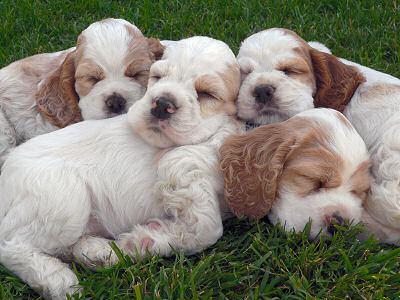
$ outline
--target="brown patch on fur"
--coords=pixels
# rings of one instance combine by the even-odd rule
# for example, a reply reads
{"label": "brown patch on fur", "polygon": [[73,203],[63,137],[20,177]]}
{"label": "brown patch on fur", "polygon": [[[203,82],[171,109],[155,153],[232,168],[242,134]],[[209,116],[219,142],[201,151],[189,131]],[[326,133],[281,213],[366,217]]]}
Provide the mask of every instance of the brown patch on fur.
{"label": "brown patch on fur", "polygon": [[302,47],[297,47],[292,50],[297,53],[299,57],[284,62],[278,65],[276,69],[281,71],[288,70],[289,72],[288,76],[295,78],[301,82],[312,87],[315,92],[315,83],[314,74],[312,66],[311,59],[308,54],[308,50],[306,50]]}
{"label": "brown patch on fur", "polygon": [[319,127],[308,120],[301,118],[293,118],[285,122],[262,126],[242,135],[233,135],[227,138],[220,149],[220,167],[224,175],[224,182],[225,200],[233,212],[240,217],[244,215],[254,218],[260,218],[268,214],[275,200],[278,190],[289,189],[300,195],[305,195],[319,189],[322,182],[322,187],[331,188],[339,186],[343,182],[339,172],[343,167],[343,160],[329,148],[328,135]]}
{"label": "brown patch on fur", "polygon": [[136,81],[140,84],[145,87],[147,87],[149,76],[149,71],[152,63],[150,60],[143,58],[136,58],[138,59],[133,59],[129,65],[127,67],[124,75]]}
{"label": "brown patch on fur", "polygon": [[198,99],[200,104],[201,114],[203,116],[209,116],[214,115],[217,113],[224,112],[229,115],[236,115],[236,107],[234,103],[238,93],[240,85],[240,70],[237,64],[228,66],[226,70],[222,73],[218,73],[219,77],[211,75],[203,75],[197,78],[195,82],[195,88],[198,94]]}
{"label": "brown patch on fur", "polygon": [[[344,167],[344,161],[329,145],[329,135],[323,129],[312,123],[309,123],[308,127],[300,137],[293,150],[285,163],[280,180],[280,191],[294,192],[300,197],[304,197],[321,189],[328,188],[338,188],[342,183],[341,171]],[[295,122],[292,126],[293,131],[297,130],[305,125]]]}
{"label": "brown patch on fur", "polygon": [[330,54],[324,53],[309,47],[314,69],[316,80],[317,91],[314,97],[314,107],[323,107],[332,108],[342,112],[351,99],[355,91],[360,84],[366,81],[362,74],[358,70],[356,67],[346,65],[341,62],[334,56]]}
{"label": "brown patch on fur", "polygon": [[45,80],[41,85],[39,90],[35,95],[38,109],[52,124],[61,128],[76,122],[82,121],[81,111],[78,105],[79,98],[74,88],[75,80],[75,60],[76,50],[67,55],[61,66],[49,76]]}
{"label": "brown patch on fur", "polygon": [[342,112],[352,97],[355,91],[360,84],[366,81],[363,75],[359,72],[357,68],[353,66],[349,66],[340,62],[335,56],[317,50],[308,45],[308,43],[294,32],[288,29],[280,28],[284,32],[292,36],[300,43],[300,47],[293,49],[295,51],[308,62],[310,61],[315,79],[314,87],[316,92],[314,96],[314,106],[332,108]]}
{"label": "brown patch on fur", "polygon": [[228,115],[235,115],[237,112],[237,108],[235,104],[238,94],[240,86],[241,81],[240,74],[240,68],[238,64],[234,64],[228,66],[224,73],[218,75],[220,75],[225,86],[225,96],[223,97],[225,102],[223,109]]}
{"label": "brown patch on fur", "polygon": [[399,93],[400,91],[400,85],[388,84],[383,83],[379,83],[372,86],[370,86],[365,90],[360,93],[360,97],[364,99],[377,98],[386,97],[391,95],[395,93]]}
{"label": "brown patch on fur", "polygon": [[76,92],[82,97],[83,97],[90,93],[93,87],[97,82],[103,80],[105,77],[104,69],[90,59],[85,59],[79,63],[75,73],[75,81],[76,79],[75,86]]}
{"label": "brown patch on fur", "polygon": [[125,72],[125,76],[130,77],[131,79],[136,81],[143,86],[147,87],[149,76],[149,71],[151,66],[153,62],[161,57],[163,53],[165,47],[161,45],[159,40],[151,38],[150,39],[143,36],[141,32],[136,30],[131,26],[125,24],[125,27],[131,37],[131,39],[128,44],[128,49],[126,57],[125,56],[124,61],[127,66]]}
{"label": "brown patch on fur", "polygon": [[49,56],[49,54],[41,54],[35,55],[25,58],[21,60],[21,71],[28,77],[35,77],[38,82],[46,76],[50,72],[58,68],[66,57],[67,53],[62,53],[57,56]]}
{"label": "brown patch on fur", "polygon": [[162,45],[158,39],[152,38],[147,38],[147,40],[149,47],[150,51],[154,54],[155,60],[158,60],[162,58],[164,51],[166,47]]}
{"label": "brown patch on fur", "polygon": [[357,169],[353,174],[350,179],[353,188],[352,192],[360,198],[362,199],[363,203],[366,203],[367,199],[369,195],[371,183],[371,176],[370,172],[371,164],[370,160],[367,160],[362,163],[361,163]]}

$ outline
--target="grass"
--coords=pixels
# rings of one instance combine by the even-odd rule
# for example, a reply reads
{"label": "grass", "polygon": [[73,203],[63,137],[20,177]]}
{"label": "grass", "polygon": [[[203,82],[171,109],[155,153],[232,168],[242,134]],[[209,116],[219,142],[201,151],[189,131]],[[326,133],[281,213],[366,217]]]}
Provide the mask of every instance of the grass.
{"label": "grass", "polygon": [[[93,272],[79,265],[73,265],[85,289],[81,299],[124,299],[128,298],[147,299],[241,299],[245,298],[292,299],[392,299],[400,297],[400,250],[390,246],[377,244],[373,239],[361,243],[355,238],[360,226],[341,231],[330,241],[323,237],[310,243],[307,238],[307,227],[304,234],[282,232],[280,228],[263,221],[252,223],[245,220],[232,219],[226,222],[224,235],[216,245],[198,255],[186,257],[179,253],[171,258],[153,257],[134,264],[130,258],[121,256],[121,262],[113,268]],[[73,46],[79,33],[91,23],[105,17],[118,17],[133,21],[146,35],[166,39],[178,39],[196,35],[207,35],[227,42],[236,54],[242,39],[253,33],[269,27],[285,27],[295,31],[307,40],[317,40],[323,42],[337,55],[399,77],[400,48],[399,44],[400,6],[395,0],[389,1],[362,0],[358,1],[320,0],[246,1],[242,0],[200,1],[189,1],[177,0],[157,2],[143,1],[54,1],[0,0],[0,68],[18,59],[41,52],[52,52]],[[5,268],[0,265],[0,299],[40,299],[38,295]]]}

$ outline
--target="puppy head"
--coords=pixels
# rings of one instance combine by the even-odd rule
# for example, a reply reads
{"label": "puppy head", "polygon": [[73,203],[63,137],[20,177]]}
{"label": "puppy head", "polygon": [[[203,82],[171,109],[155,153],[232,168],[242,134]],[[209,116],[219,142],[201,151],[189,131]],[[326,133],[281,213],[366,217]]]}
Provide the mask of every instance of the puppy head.
{"label": "puppy head", "polygon": [[347,120],[338,112],[326,109],[316,109],[304,112],[284,122],[260,127],[243,135],[234,135],[227,138],[220,150],[220,165],[224,175],[225,187],[225,199],[232,210],[239,217],[244,215],[254,218],[260,218],[268,214],[270,219],[275,225],[278,221],[289,230],[294,228],[300,232],[303,228],[311,218],[311,237],[315,237],[320,232],[331,234],[336,230],[333,224],[343,225],[346,219],[360,222],[363,202],[366,198],[370,187],[369,166],[369,158],[365,144]]}
{"label": "puppy head", "polygon": [[208,140],[223,123],[227,115],[232,116],[236,114],[235,100],[240,86],[240,71],[233,53],[225,43],[211,38],[198,36],[168,44],[162,59],[153,64],[150,70],[150,75],[148,89],[144,97],[132,106],[128,113],[128,120],[134,131],[149,143],[162,148],[178,145],[195,144]]}
{"label": "puppy head", "polygon": [[342,111],[350,100],[356,88],[365,80],[355,67],[345,65],[332,55],[313,48],[293,32],[289,30],[278,28],[273,28],[255,34],[247,38],[242,44],[237,57],[241,69],[242,83],[237,102],[238,110],[238,116],[243,119],[261,124],[268,124],[283,121],[298,113],[314,107],[327,107]]}
{"label": "puppy head", "polygon": [[144,95],[146,89],[150,67],[155,60],[162,55],[163,47],[158,40],[145,38],[137,27],[122,19],[108,19],[91,24],[78,38],[76,49],[67,55],[61,66],[42,83],[36,97],[39,110],[56,126],[63,127],[83,119],[101,119],[110,117],[126,112],[130,106]]}

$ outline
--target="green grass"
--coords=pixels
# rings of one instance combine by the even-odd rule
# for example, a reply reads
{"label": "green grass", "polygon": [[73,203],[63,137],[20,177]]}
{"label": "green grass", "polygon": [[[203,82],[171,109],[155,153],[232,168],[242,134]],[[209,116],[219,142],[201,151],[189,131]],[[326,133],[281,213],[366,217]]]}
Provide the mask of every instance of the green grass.
{"label": "green grass", "polygon": [[[79,265],[74,266],[85,289],[82,299],[124,299],[128,298],[147,299],[207,299],[214,298],[227,299],[260,298],[293,299],[376,299],[383,298],[392,299],[400,297],[400,250],[390,246],[377,244],[373,239],[362,243],[358,242],[355,237],[358,227],[342,231],[330,241],[323,239],[309,243],[306,234],[285,233],[280,229],[262,221],[255,223],[234,219],[226,222],[224,236],[217,244],[199,255],[186,257],[179,253],[173,258],[153,257],[138,263],[132,263],[131,259],[121,257],[121,262],[115,267],[92,272]],[[146,35],[166,39],[178,39],[196,35],[207,35],[227,42],[236,54],[242,39],[253,33],[269,27],[285,27],[295,31],[307,40],[317,40],[323,42],[337,55],[399,77],[400,50],[399,45],[400,5],[395,0],[389,1],[364,0],[356,1],[287,0],[255,1],[232,0],[191,2],[182,0],[160,2],[142,1],[42,1],[0,0],[0,68],[18,59],[41,52],[51,52],[74,46],[79,33],[91,23],[106,17],[124,18],[135,23]],[[38,295],[5,268],[0,265],[0,299],[39,299]]]}

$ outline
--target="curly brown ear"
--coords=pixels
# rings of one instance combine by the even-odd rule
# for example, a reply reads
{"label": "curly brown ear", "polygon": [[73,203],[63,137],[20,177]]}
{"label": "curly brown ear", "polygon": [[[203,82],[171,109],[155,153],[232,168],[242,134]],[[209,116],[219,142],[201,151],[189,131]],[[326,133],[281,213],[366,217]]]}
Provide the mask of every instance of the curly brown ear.
{"label": "curly brown ear", "polygon": [[75,83],[75,64],[74,66],[75,51],[68,54],[60,67],[47,77],[40,87],[35,96],[38,109],[52,124],[61,128],[66,126],[83,120],[82,118],[81,111],[78,105],[79,97],[76,92],[74,87]]}
{"label": "curly brown ear", "polygon": [[350,100],[359,84],[360,84],[366,81],[362,74],[353,66],[349,66],[341,62],[333,55],[321,52],[310,47],[310,54],[316,79],[316,93],[314,97],[314,107],[321,107],[332,108],[341,112],[342,112]]}
{"label": "curly brown ear", "polygon": [[224,198],[230,208],[238,217],[247,216],[258,219],[268,214],[275,200],[279,177],[282,171],[283,165],[290,150],[295,141],[293,135],[288,138],[289,134],[283,125],[279,124],[273,124],[260,127],[242,135],[233,135],[227,138],[219,151],[220,159],[220,167],[224,176]]}
{"label": "curly brown ear", "polygon": [[165,48],[166,47],[162,45],[158,39],[152,38],[147,38],[147,40],[150,50],[154,55],[156,60],[162,59],[161,58],[162,56]]}

